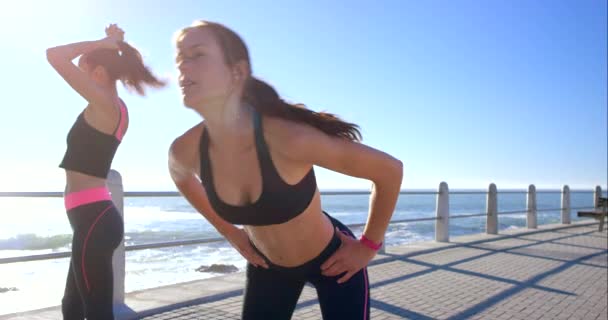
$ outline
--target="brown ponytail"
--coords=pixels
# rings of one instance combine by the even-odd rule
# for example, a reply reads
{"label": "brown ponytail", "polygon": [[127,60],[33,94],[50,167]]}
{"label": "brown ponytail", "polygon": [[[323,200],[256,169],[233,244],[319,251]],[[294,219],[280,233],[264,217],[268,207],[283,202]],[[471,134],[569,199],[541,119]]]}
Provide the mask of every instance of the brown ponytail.
{"label": "brown ponytail", "polygon": [[[250,68],[242,99],[251,105],[260,113],[264,115],[281,118],[310,125],[331,136],[340,137],[359,142],[362,138],[358,125],[343,121],[333,114],[313,111],[305,108],[303,104],[290,104],[281,99],[276,90],[270,85],[252,75]],[[240,61],[244,61],[251,66],[248,50],[242,38],[235,32],[223,25],[218,23],[205,21],[197,21],[192,26],[180,30],[176,35],[176,41],[190,30],[198,28],[208,30],[212,33],[222,50],[226,64],[233,66]]]}
{"label": "brown ponytail", "polygon": [[259,112],[264,115],[273,116],[289,120],[308,124],[318,129],[331,136],[335,136],[345,138],[352,141],[361,141],[362,139],[359,127],[355,124],[343,121],[333,114],[322,112],[317,112],[307,109],[303,104],[290,104],[283,100],[272,86],[261,80],[252,76],[246,85],[243,99],[255,108]]}
{"label": "brown ponytail", "polygon": [[144,64],[141,54],[133,47],[124,41],[118,42],[119,50],[105,49],[98,49],[86,54],[84,58],[87,64],[93,67],[98,66],[103,66],[106,70],[111,80],[115,81],[120,80],[125,87],[136,92],[140,95],[145,95],[145,90],[144,86],[159,88],[164,86],[165,82],[157,78]]}
{"label": "brown ponytail", "polygon": [[121,53],[121,62],[122,66],[119,79],[126,87],[136,91],[139,95],[144,95],[145,93],[143,85],[155,88],[163,87],[165,83],[154,76],[148,68],[143,63],[142,55],[133,47],[124,41],[118,43]]}

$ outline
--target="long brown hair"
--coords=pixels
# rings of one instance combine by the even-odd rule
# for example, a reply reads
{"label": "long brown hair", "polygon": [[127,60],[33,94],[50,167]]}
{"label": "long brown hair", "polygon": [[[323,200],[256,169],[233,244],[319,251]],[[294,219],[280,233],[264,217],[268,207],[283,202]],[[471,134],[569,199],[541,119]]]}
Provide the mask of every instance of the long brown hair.
{"label": "long brown hair", "polygon": [[[322,131],[328,135],[345,138],[352,141],[360,141],[362,137],[359,128],[356,124],[345,122],[333,114],[324,112],[316,112],[306,108],[301,104],[291,104],[282,99],[277,92],[271,85],[260,79],[253,76],[250,67],[245,85],[242,99],[251,105],[260,113],[264,115],[281,118],[310,125]],[[204,21],[197,21],[192,26],[184,28],[177,33],[176,40],[189,31],[197,28],[209,30],[217,41],[223,53],[226,64],[233,67],[238,61],[245,61],[251,67],[249,54],[246,44],[238,34],[220,23]]]}
{"label": "long brown hair", "polygon": [[125,41],[118,42],[119,50],[105,49],[98,49],[84,55],[85,62],[92,67],[103,66],[106,70],[109,76],[112,81],[120,80],[126,88],[134,91],[141,95],[145,95],[145,90],[144,86],[159,88],[165,86],[165,82],[157,78],[143,62],[143,58],[137,49],[130,45]]}

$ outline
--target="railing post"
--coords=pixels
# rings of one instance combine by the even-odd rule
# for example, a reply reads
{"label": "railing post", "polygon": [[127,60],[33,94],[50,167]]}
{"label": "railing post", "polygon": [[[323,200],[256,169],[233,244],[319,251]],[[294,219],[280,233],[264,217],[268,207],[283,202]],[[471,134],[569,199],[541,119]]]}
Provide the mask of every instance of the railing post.
{"label": "railing post", "polygon": [[497,234],[498,230],[498,219],[497,212],[498,214],[497,205],[497,189],[495,184],[491,183],[488,190],[486,206],[487,210],[486,225],[486,234]]}
{"label": "railing post", "polygon": [[570,190],[568,185],[564,185],[563,188],[561,196],[561,223],[564,224],[570,224],[571,222],[571,213]]}
{"label": "railing post", "polygon": [[441,182],[439,186],[437,197],[436,210],[435,240],[438,242],[449,242],[449,190],[448,186],[446,182]]}
{"label": "railing post", "polygon": [[[600,185],[596,186],[594,196],[594,206],[596,209],[600,208],[599,201],[602,196],[602,190]],[[605,216],[599,219],[599,231],[602,232],[604,227],[604,224]],[[604,210],[607,208],[604,206],[603,205],[602,210]]]}
{"label": "railing post", "polygon": [[602,190],[600,185],[596,186],[594,194],[594,208],[598,208],[599,206],[599,199],[602,195]]}
{"label": "railing post", "polygon": [[536,189],[534,185],[533,184],[529,186],[527,197],[527,228],[532,229],[536,229],[537,227],[537,216],[536,193]]}
{"label": "railing post", "polygon": [[[124,236],[123,239],[113,254],[113,271],[114,285],[113,287],[114,291],[113,300],[115,307],[117,306],[124,305],[125,299],[125,255]],[[121,175],[115,170],[111,170],[108,175],[107,184],[111,194],[112,200],[124,222],[124,193]]]}

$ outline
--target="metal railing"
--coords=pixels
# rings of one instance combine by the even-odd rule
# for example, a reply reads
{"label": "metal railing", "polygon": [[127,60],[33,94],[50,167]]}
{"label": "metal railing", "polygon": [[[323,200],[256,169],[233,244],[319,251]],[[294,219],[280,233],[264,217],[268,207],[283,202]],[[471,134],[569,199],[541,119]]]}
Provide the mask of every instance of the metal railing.
{"label": "metal railing", "polygon": [[[534,185],[530,185],[527,191],[515,190],[508,190],[500,191],[501,194],[526,194],[527,209],[521,210],[497,212],[498,192],[495,184],[491,183],[487,191],[449,191],[447,183],[441,182],[437,191],[401,191],[399,195],[436,195],[436,203],[435,216],[422,218],[391,220],[390,224],[430,221],[435,221],[435,240],[439,242],[449,242],[449,220],[486,216],[486,234],[498,234],[498,215],[526,214],[526,227],[530,229],[537,228],[537,212],[561,211],[561,224],[571,224],[570,218],[571,210],[578,209],[586,209],[591,207],[570,207],[570,193],[590,192],[578,190],[572,192],[567,185],[560,191],[541,190],[537,191]],[[181,240],[125,246],[123,241],[116,250],[113,257],[114,277],[114,303],[124,305],[125,252],[130,251],[181,246],[205,244],[227,241],[222,237],[200,239]],[[124,197],[181,197],[179,192],[124,192],[120,174],[112,169],[108,177],[108,186],[112,195],[112,199],[121,215],[124,216]],[[449,195],[463,195],[486,194],[486,211],[481,213],[454,215],[450,215],[449,208]],[[70,251],[45,254],[0,258],[0,264],[66,258],[71,256]],[[561,193],[561,208],[537,209],[536,204],[537,193]],[[7,197],[43,197],[58,198],[63,197],[63,192],[0,192],[0,198]],[[370,191],[323,191],[321,195],[369,195]],[[594,207],[597,206],[598,200],[602,193],[601,186],[596,186],[594,193]],[[346,225],[351,228],[363,227],[366,223],[358,223]]]}

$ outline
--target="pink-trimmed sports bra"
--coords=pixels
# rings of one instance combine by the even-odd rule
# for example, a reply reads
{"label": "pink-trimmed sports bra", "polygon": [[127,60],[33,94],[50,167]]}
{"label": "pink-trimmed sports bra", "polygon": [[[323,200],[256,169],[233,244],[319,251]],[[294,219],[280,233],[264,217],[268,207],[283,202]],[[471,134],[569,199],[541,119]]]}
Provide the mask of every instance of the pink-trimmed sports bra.
{"label": "pink-trimmed sports bra", "polygon": [[120,112],[118,124],[112,135],[97,130],[87,123],[84,117],[84,111],[79,115],[76,121],[70,130],[67,137],[67,149],[63,159],[59,167],[69,170],[101,178],[107,178],[116,151],[123,138],[126,131],[127,109],[123,101],[119,99]]}

